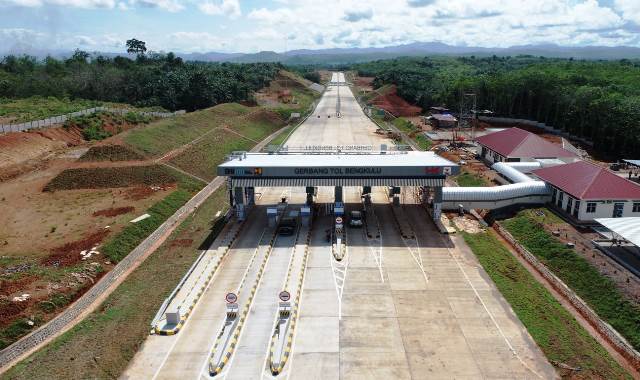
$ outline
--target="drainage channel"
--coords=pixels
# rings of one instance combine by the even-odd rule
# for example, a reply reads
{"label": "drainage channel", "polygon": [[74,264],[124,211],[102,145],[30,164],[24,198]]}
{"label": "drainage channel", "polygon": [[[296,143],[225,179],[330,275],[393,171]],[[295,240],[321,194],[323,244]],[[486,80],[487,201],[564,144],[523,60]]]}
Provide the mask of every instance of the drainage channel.
{"label": "drainage channel", "polygon": [[298,229],[296,241],[282,290],[278,296],[280,298],[274,330],[271,340],[269,352],[269,363],[270,371],[273,376],[279,375],[283,370],[291,353],[291,349],[293,342],[293,336],[298,318],[300,301],[306,268],[309,249],[309,244],[312,229],[308,226],[303,226]]}
{"label": "drainage channel", "polygon": [[258,247],[255,250],[244,274],[235,293],[237,300],[231,300],[227,307],[227,314],[217,338],[209,360],[209,376],[215,376],[221,372],[231,357],[238,343],[238,338],[241,332],[249,311],[267,262],[272,251],[277,237],[275,228],[268,228],[263,231]]}

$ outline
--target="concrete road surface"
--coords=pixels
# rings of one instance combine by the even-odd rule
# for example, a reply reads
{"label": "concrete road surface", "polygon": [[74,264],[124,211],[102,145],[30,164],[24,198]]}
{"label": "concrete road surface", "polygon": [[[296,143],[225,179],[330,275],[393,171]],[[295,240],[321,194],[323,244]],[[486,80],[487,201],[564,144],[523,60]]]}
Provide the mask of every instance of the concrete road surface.
{"label": "concrete road surface", "polygon": [[[321,211],[314,223],[301,298],[300,313],[293,340],[292,353],[278,378],[297,379],[544,379],[556,377],[556,373],[489,278],[462,239],[439,234],[423,208],[410,202],[393,211],[383,188],[374,188],[374,211],[380,225],[381,238],[368,239],[361,229],[347,229],[348,254],[340,264],[334,260],[324,234],[333,222],[331,215]],[[237,240],[180,333],[175,336],[149,336],[123,376],[132,379],[207,379],[208,358],[225,313],[224,294],[236,287],[266,226],[264,206],[276,204],[285,195],[294,203],[304,203],[304,188],[273,188],[257,190],[263,194]],[[270,257],[234,354],[222,374],[214,378],[243,379],[269,379],[268,351],[275,320],[276,294],[284,282],[291,252],[292,239],[279,241]],[[364,115],[347,86],[329,86],[313,115],[288,140],[288,146],[329,145],[374,145],[376,149],[391,142],[374,133],[376,126]],[[345,188],[346,209],[360,209],[360,188]],[[394,218],[398,218],[415,233],[416,238],[409,240],[401,238]],[[333,188],[319,188],[317,204],[333,203]],[[343,73],[333,73],[333,82],[344,81]],[[341,117],[336,117],[339,96]]]}

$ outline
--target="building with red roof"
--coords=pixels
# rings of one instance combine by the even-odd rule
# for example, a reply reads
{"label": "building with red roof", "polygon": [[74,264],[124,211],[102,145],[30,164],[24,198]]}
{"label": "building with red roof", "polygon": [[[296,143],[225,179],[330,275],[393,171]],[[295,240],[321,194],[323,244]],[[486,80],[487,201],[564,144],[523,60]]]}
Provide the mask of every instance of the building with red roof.
{"label": "building with red roof", "polygon": [[558,159],[564,162],[573,162],[578,159],[577,155],[532,133],[516,127],[513,127],[476,138],[476,142],[480,148],[480,156],[491,163],[496,162],[530,162],[539,159]]}
{"label": "building with red roof", "polygon": [[619,176],[605,168],[586,161],[577,161],[572,163],[534,170],[532,174],[547,183],[551,188],[551,197],[550,202],[558,209],[575,220],[582,222],[589,222],[596,218],[627,217],[640,217],[640,185]]}

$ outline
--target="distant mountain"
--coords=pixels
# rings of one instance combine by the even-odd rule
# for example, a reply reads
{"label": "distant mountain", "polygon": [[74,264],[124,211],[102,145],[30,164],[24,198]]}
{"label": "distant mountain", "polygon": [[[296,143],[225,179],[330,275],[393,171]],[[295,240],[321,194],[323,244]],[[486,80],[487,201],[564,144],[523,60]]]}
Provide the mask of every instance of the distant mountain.
{"label": "distant mountain", "polygon": [[[619,59],[640,59],[640,48],[625,46],[614,47],[598,46],[570,47],[551,44],[515,46],[506,48],[489,48],[447,45],[439,42],[417,42],[409,44],[383,47],[357,48],[301,49],[279,53],[272,51],[263,51],[256,53],[227,53],[217,52],[195,53],[175,53],[186,60],[196,61],[249,63],[260,62],[281,62],[287,64],[342,64],[362,62],[406,56],[444,55],[451,56],[489,56],[493,55],[502,56],[528,55],[561,58],[614,60]],[[23,47],[17,51],[0,52],[0,56],[6,54],[27,54],[42,58],[49,54],[58,57],[67,57],[71,55],[72,51],[32,51]],[[95,52],[92,54],[113,57],[118,55],[127,56],[123,53]]]}
{"label": "distant mountain", "polygon": [[[491,48],[455,46],[437,42],[418,42],[410,44],[375,48],[337,48],[312,50],[308,49],[292,50],[285,53],[278,53],[271,51],[264,51],[253,54],[241,54],[207,53],[202,56],[210,55],[217,58],[209,61],[250,62],[282,62],[288,64],[311,64],[315,63],[330,64],[340,64],[393,58],[403,56],[447,55],[452,56],[489,56],[493,55],[504,56],[529,55],[562,58],[587,59],[640,59],[640,48],[624,46],[616,47],[595,46],[575,47],[569,47],[550,44],[515,46],[507,48]],[[182,55],[187,60],[188,56]]]}

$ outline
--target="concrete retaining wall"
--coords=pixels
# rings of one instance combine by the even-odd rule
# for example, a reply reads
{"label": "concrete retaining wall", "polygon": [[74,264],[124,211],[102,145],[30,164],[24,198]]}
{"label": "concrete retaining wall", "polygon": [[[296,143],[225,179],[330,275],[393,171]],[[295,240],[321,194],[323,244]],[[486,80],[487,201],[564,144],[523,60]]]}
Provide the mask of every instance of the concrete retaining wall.
{"label": "concrete retaining wall", "polygon": [[559,278],[554,274],[531,253],[525,247],[518,243],[514,237],[504,228],[497,221],[494,225],[494,229],[515,248],[516,252],[531,265],[535,268],[537,272],[545,278],[553,287],[557,291],[576,308],[581,315],[608,341],[612,344],[614,348],[632,364],[636,368],[640,368],[640,353],[633,348],[614,328],[605,322],[572,290]]}
{"label": "concrete retaining wall", "polygon": [[187,111],[182,110],[174,112],[145,112],[127,109],[104,107],[95,107],[63,115],[55,116],[49,118],[22,123],[14,124],[0,124],[0,133],[18,132],[49,127],[66,122],[69,118],[92,114],[101,111],[105,111],[123,115],[132,112],[148,116],[163,118],[171,117],[177,115],[183,114]]}

